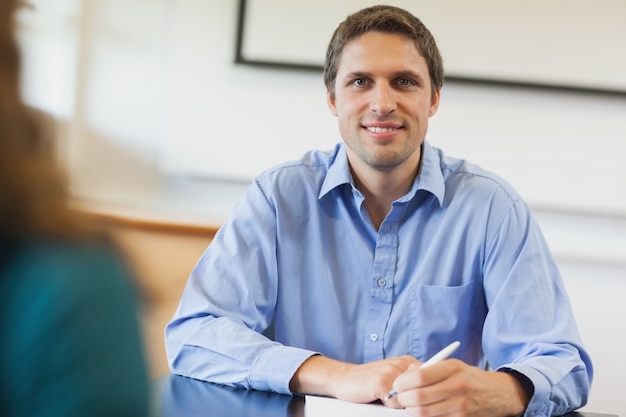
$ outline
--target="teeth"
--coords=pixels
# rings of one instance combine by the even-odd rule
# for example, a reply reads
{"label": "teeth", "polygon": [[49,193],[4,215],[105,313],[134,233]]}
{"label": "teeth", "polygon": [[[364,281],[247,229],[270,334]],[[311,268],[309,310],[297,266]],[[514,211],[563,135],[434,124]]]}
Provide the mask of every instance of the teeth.
{"label": "teeth", "polygon": [[367,127],[367,130],[376,133],[384,133],[391,132],[395,130],[395,128],[390,128],[372,127]]}

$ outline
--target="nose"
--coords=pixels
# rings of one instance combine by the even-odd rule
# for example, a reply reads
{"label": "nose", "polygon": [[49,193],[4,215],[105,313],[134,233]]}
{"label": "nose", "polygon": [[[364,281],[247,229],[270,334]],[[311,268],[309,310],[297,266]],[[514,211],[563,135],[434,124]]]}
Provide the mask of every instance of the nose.
{"label": "nose", "polygon": [[385,116],[395,111],[396,107],[396,102],[394,96],[394,92],[391,86],[384,84],[377,84],[375,88],[372,89],[372,94],[370,104],[370,109],[375,113],[380,116]]}

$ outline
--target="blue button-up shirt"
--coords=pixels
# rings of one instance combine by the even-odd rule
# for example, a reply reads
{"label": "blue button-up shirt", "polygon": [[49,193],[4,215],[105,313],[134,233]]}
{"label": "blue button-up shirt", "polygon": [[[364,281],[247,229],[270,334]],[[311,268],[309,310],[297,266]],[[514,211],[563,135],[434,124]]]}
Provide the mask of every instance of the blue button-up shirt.
{"label": "blue button-up shirt", "polygon": [[[530,378],[536,390],[526,414],[548,415],[565,413],[586,403],[592,375],[591,363],[583,348],[560,274],[537,224],[521,197],[501,178],[465,161],[448,157],[425,142],[419,175],[408,193],[395,202],[377,231],[363,206],[364,196],[354,185],[343,143],[330,152],[311,151],[299,160],[272,168],[256,178],[193,270],[174,318],[166,328],[166,347],[172,372],[229,385],[288,393],[290,379],[304,360],[316,353],[351,363],[363,363],[408,353],[423,361],[454,340],[463,343],[453,356],[482,368],[515,370]],[[274,322],[275,342],[260,335]]]}

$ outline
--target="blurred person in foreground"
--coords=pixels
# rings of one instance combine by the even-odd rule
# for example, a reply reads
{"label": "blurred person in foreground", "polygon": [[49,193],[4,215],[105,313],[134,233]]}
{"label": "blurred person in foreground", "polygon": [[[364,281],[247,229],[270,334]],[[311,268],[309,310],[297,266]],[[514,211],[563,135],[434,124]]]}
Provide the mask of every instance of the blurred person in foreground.
{"label": "blurred person in foreground", "polygon": [[[355,402],[380,401],[416,416],[547,416],[564,414],[586,403],[593,373],[591,361],[581,341],[564,284],[548,246],[527,204],[505,180],[467,161],[449,156],[426,140],[429,118],[437,113],[443,81],[443,64],[434,38],[418,18],[402,9],[379,5],[350,15],[335,31],[328,48],[324,75],[329,109],[338,120],[342,142],[330,151],[311,151],[300,159],[268,169],[256,178],[192,271],[178,309],[165,332],[169,363],[173,372],[215,382],[253,389],[323,395]],[[452,357],[428,368],[420,368],[421,363],[456,339],[462,344]],[[274,341],[261,334],[274,323]],[[307,132],[293,132],[293,141]],[[399,395],[387,398],[392,388]],[[280,113],[274,127],[280,130]]]}
{"label": "blurred person in foreground", "polygon": [[38,116],[21,102],[19,88],[20,58],[14,34],[14,17],[17,1],[0,0],[0,415],[33,417],[80,416],[147,416],[149,406],[147,372],[143,354],[137,307],[137,298],[130,271],[121,256],[107,239],[67,207],[66,188]]}

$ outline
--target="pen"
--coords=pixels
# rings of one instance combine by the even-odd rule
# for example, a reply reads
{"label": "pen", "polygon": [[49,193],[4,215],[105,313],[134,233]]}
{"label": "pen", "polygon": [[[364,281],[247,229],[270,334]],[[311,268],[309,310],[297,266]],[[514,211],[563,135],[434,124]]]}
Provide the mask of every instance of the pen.
{"label": "pen", "polygon": [[[460,341],[455,341],[441,350],[421,365],[419,369],[422,369],[440,362],[449,357],[460,345]],[[392,398],[398,394],[396,390],[391,390],[385,399],[388,400]]]}

